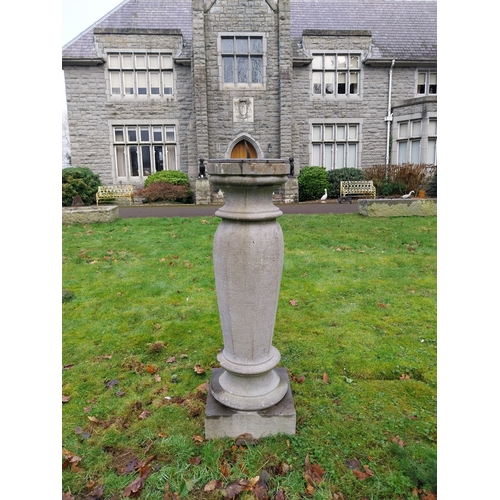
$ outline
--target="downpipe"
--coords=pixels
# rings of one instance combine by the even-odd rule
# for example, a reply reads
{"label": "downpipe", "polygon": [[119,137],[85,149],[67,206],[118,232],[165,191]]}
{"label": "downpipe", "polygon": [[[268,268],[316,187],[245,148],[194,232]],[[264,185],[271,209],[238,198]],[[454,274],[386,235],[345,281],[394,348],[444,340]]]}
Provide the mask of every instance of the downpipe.
{"label": "downpipe", "polygon": [[390,130],[393,117],[391,110],[392,86],[392,77],[393,69],[395,64],[395,60],[393,59],[390,66],[389,75],[388,101],[387,115],[385,118],[387,125],[386,153],[386,157],[385,161],[386,169],[385,175],[387,179],[387,168],[390,160],[389,156],[390,150]]}

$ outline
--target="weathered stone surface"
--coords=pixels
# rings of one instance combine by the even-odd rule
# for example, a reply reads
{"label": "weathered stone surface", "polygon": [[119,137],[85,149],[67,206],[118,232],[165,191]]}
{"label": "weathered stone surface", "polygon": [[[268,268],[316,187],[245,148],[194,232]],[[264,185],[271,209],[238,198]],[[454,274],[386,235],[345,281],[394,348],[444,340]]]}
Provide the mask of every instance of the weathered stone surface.
{"label": "weathered stone surface", "polygon": [[112,222],[118,218],[118,207],[113,205],[95,207],[94,206],[88,207],[62,207],[62,224],[67,225],[80,223],[80,224],[100,222]]}
{"label": "weathered stone surface", "polygon": [[359,209],[359,213],[366,216],[379,217],[402,216],[437,216],[437,199],[361,199],[358,201]]}
{"label": "weathered stone surface", "polygon": [[[296,412],[291,392],[286,368],[276,368],[275,371],[289,388],[285,397],[275,405],[266,409],[257,411],[244,411],[232,409],[218,402],[209,391],[207,399],[205,414],[205,439],[211,439],[229,437],[235,438],[242,434],[248,433],[257,438],[279,434],[294,435],[296,426]],[[212,370],[211,381],[219,377],[223,369],[217,368]]]}

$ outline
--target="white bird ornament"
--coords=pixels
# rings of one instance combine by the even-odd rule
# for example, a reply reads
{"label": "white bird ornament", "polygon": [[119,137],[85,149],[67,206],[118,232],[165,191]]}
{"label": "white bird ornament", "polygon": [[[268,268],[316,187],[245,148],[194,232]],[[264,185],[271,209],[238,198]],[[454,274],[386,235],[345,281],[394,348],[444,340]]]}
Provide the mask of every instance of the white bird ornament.
{"label": "white bird ornament", "polygon": [[320,199],[322,203],[325,203],[325,199],[326,200],[328,195],[327,194],[327,189],[324,190],[325,192]]}
{"label": "white bird ornament", "polygon": [[413,195],[414,193],[413,189],[412,191],[409,191],[411,192],[402,196],[403,199],[407,199],[411,197],[412,193]]}

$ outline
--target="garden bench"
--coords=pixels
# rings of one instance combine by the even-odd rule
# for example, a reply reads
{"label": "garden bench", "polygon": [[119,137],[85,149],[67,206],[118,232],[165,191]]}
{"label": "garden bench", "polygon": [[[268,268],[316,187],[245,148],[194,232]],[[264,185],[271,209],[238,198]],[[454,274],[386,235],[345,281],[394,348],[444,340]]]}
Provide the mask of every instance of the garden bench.
{"label": "garden bench", "polygon": [[357,180],[353,181],[340,181],[340,195],[338,199],[338,203],[342,203],[342,199],[347,199],[352,204],[352,196],[365,196],[369,195],[375,198],[376,196],[376,189],[372,181],[366,181]]}
{"label": "garden bench", "polygon": [[114,200],[117,198],[127,198],[130,200],[130,204],[133,204],[133,185],[116,185],[112,186],[99,186],[96,195],[96,201],[98,206],[100,201],[109,201]]}

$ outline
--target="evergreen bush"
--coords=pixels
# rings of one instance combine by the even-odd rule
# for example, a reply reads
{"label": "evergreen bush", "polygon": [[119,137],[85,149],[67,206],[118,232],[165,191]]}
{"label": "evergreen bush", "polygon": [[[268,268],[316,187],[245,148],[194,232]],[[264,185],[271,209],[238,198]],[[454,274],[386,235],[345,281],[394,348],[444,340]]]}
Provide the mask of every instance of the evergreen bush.
{"label": "evergreen bush", "polygon": [[430,180],[426,188],[426,195],[430,197],[437,198],[437,169],[436,171]]}
{"label": "evergreen bush", "polygon": [[365,180],[365,175],[364,170],[355,168],[342,168],[338,169],[329,170],[327,173],[329,185],[329,198],[338,198],[340,195],[340,181]]}
{"label": "evergreen bush", "polygon": [[329,186],[327,173],[325,167],[313,166],[306,166],[300,170],[300,173],[297,179],[298,180],[299,194],[299,201],[319,200]]}
{"label": "evergreen bush", "polygon": [[160,182],[167,183],[173,185],[183,185],[189,187],[189,178],[187,174],[181,171],[175,170],[164,170],[152,174],[148,176],[144,183],[145,188],[153,183]]}
{"label": "evergreen bush", "polygon": [[96,174],[86,167],[69,167],[62,170],[62,206],[71,206],[74,196],[80,195],[85,205],[92,205],[96,203],[96,194],[101,183],[99,175]]}
{"label": "evergreen bush", "polygon": [[136,191],[136,195],[144,198],[144,201],[149,203],[156,202],[166,202],[189,203],[193,203],[193,193],[187,185],[176,185],[162,181],[157,181],[152,183],[151,183],[146,187]]}

